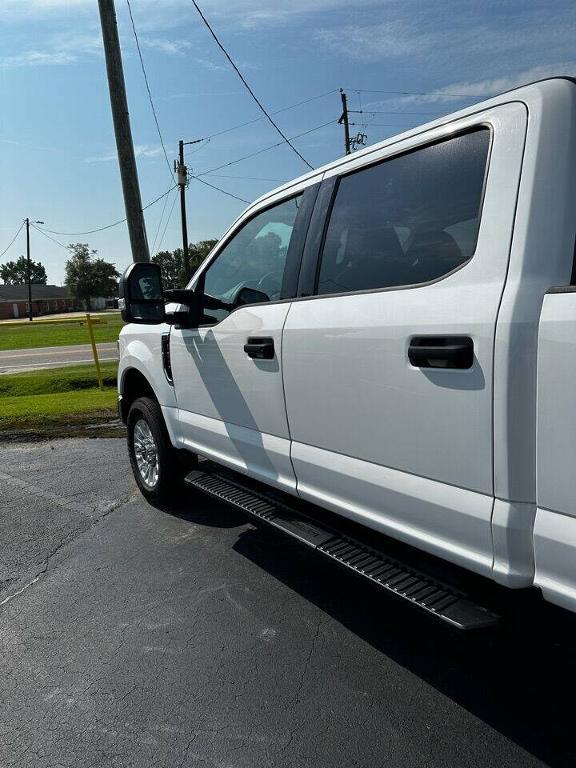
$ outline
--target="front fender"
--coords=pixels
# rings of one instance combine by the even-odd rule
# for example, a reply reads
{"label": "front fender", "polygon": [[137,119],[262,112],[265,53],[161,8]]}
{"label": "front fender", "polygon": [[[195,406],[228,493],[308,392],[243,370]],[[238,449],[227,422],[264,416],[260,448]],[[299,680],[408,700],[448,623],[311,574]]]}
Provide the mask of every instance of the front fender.
{"label": "front fender", "polygon": [[176,407],[176,399],[173,385],[167,380],[163,366],[161,344],[161,336],[169,332],[169,325],[154,326],[132,325],[125,326],[120,335],[119,342],[119,349],[120,355],[118,373],[118,387],[119,395],[123,394],[126,373],[132,369],[139,371],[151,386],[160,405],[164,407]]}
{"label": "front fender", "polygon": [[170,331],[170,326],[166,325],[156,326],[150,326],[130,324],[124,327],[119,337],[119,348],[120,356],[118,372],[118,391],[120,397],[124,396],[127,373],[132,370],[138,371],[148,383],[162,409],[166,426],[173,446],[178,447],[177,410],[177,405],[174,387],[168,380],[164,372],[161,347],[161,337]]}

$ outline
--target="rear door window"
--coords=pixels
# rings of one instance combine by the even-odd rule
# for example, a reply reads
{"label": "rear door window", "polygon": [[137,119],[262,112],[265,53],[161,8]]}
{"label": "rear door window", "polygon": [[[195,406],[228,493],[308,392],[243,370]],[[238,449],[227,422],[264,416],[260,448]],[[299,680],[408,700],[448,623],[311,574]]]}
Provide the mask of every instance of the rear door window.
{"label": "rear door window", "polygon": [[400,155],[343,177],[339,183],[325,239],[318,278],[317,294],[328,294],[416,285],[439,279],[460,267],[473,256],[477,241],[491,133],[486,127]]}

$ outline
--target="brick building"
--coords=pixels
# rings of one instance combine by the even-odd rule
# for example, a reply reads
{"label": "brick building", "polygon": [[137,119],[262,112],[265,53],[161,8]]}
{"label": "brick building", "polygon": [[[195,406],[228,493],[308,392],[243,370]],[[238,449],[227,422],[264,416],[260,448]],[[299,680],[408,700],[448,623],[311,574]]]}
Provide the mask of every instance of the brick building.
{"label": "brick building", "polygon": [[[44,315],[83,309],[82,303],[69,296],[67,288],[59,286],[32,284],[32,310],[34,316]],[[0,319],[13,318],[26,318],[28,314],[28,287],[24,285],[0,285]]]}

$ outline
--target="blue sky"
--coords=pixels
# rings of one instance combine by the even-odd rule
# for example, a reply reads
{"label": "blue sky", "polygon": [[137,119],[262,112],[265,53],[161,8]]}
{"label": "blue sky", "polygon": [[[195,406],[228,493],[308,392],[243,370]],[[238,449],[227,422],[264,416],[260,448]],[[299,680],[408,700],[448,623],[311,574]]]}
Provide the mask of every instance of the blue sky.
{"label": "blue sky", "polygon": [[[305,158],[316,167],[343,154],[342,129],[336,123],[340,110],[339,86],[347,90],[351,108],[388,113],[355,115],[353,120],[367,122],[368,144],[502,90],[552,74],[576,74],[576,4],[570,0],[427,0],[353,0],[200,0],[201,7],[262,101],[273,111],[334,90],[301,106],[280,112],[275,118],[289,137],[331,121],[335,122],[294,141]],[[43,220],[51,231],[78,232],[103,226],[124,216],[100,34],[97,0],[0,0],[0,253],[25,217]],[[169,158],[176,157],[178,139],[199,139],[262,116],[204,27],[190,0],[132,0],[133,12]],[[116,0],[132,125],[144,204],[166,191],[171,183],[145,90],[125,0]],[[206,180],[249,201],[307,169],[286,145],[205,176]],[[279,141],[278,135],[264,119],[188,149],[188,163],[194,173],[204,172]],[[188,191],[190,241],[220,236],[245,205],[193,181]],[[63,243],[86,241],[122,270],[131,260],[126,226],[86,236],[55,236]],[[181,244],[178,204],[166,226],[174,192],[165,208],[162,201],[147,211],[148,240],[171,250]],[[66,251],[37,232],[32,233],[32,255],[46,265],[50,283],[62,283]],[[2,262],[25,252],[23,232]],[[403,96],[375,91],[435,92],[429,96]]]}

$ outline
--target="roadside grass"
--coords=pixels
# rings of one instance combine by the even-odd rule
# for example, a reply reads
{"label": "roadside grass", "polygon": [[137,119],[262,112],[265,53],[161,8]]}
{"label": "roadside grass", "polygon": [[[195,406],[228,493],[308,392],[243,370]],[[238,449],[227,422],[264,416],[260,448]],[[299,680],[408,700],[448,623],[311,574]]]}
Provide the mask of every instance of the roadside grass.
{"label": "roadside grass", "polygon": [[[37,319],[27,325],[19,326],[4,326],[0,323],[0,351],[15,349],[23,349],[80,344],[90,344],[90,339],[86,325],[81,325],[72,322],[64,324],[49,324]],[[99,343],[112,342],[116,341],[123,324],[120,313],[110,313],[103,315],[100,319],[104,320],[105,324],[93,326],[95,341]]]}
{"label": "roadside grass", "polygon": [[51,432],[57,427],[92,424],[108,421],[116,417],[116,376],[117,364],[113,362],[101,363],[104,386],[103,391],[98,390],[95,369],[93,364],[0,376],[0,431],[33,431],[40,434]]}
{"label": "roadside grass", "polygon": [[[0,376],[0,414],[2,413],[4,398],[41,395],[45,395],[97,388],[97,380],[95,366],[91,363],[87,364],[59,368],[40,370]],[[107,388],[116,386],[117,363],[105,361],[100,364],[104,384]]]}

